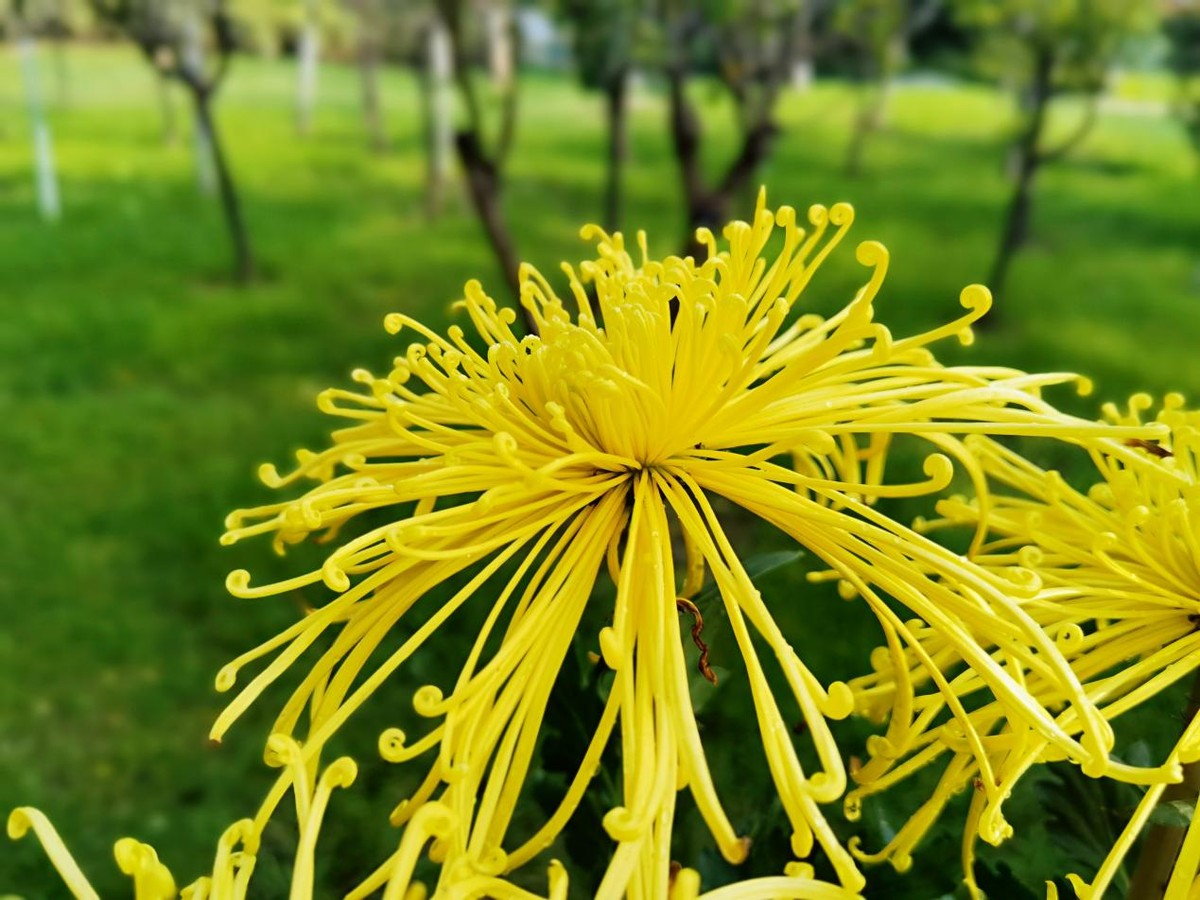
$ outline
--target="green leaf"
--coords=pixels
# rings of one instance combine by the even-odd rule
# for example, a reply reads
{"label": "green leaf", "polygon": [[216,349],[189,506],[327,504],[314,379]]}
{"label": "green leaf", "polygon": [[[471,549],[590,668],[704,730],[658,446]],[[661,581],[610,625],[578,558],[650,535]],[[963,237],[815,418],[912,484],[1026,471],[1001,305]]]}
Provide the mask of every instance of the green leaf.
{"label": "green leaf", "polygon": [[1175,828],[1186,828],[1195,816],[1196,806],[1194,802],[1183,800],[1162,801],[1155,806],[1150,815],[1149,820],[1152,824]]}
{"label": "green leaf", "polygon": [[[756,581],[761,577],[783,568],[803,558],[806,554],[802,549],[770,552],[751,556],[741,562],[751,581]],[[714,583],[699,592],[692,602],[704,610],[708,604],[720,598],[719,587]]]}

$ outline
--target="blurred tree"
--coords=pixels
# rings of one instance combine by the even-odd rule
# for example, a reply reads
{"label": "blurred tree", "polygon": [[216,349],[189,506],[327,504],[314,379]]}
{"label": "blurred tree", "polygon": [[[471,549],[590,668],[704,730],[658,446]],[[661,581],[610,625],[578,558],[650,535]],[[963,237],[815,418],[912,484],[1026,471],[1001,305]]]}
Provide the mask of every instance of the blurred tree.
{"label": "blurred tree", "polygon": [[[468,0],[436,0],[436,6],[449,40],[453,77],[465,116],[454,135],[457,153],[465,174],[468,192],[513,296],[519,296],[519,258],[501,202],[504,170],[515,133],[517,106],[517,82],[515,71],[507,78],[498,77],[493,64],[493,92],[499,108],[499,123],[494,129],[487,129],[482,99],[470,65],[472,39],[478,47],[479,35],[472,33],[471,27],[482,19],[486,24],[488,16],[479,16],[479,5]],[[503,17],[509,32],[506,42],[516,59],[519,49],[517,21],[510,11]],[[484,36],[491,59],[495,37],[490,26]],[[527,330],[536,331],[531,315],[521,306]],[[498,4],[504,0],[486,0],[486,6]]]}
{"label": "blurred tree", "polygon": [[818,53],[824,50],[828,34],[827,13],[839,0],[800,0],[793,23],[793,37],[791,43],[791,58],[789,62],[789,79],[792,89],[805,92],[811,86],[815,76],[815,66]]}
{"label": "blurred tree", "polygon": [[559,17],[569,25],[572,42],[572,54],[580,80],[585,88],[599,91],[604,95],[607,123],[608,143],[604,214],[604,226],[610,231],[619,230],[622,214],[622,191],[623,171],[628,155],[627,114],[629,87],[635,63],[635,52],[640,22],[647,11],[645,0],[557,0],[556,7]]}
{"label": "blurred tree", "polygon": [[453,75],[453,48],[450,35],[442,17],[434,15],[424,24],[420,70],[423,97],[424,125],[427,159],[426,196],[426,209],[429,216],[434,219],[440,214],[451,173],[450,158],[454,142],[452,111],[451,82]]}
{"label": "blurred tree", "polygon": [[[1089,133],[1095,121],[1098,99],[1118,50],[1133,32],[1146,28],[1153,20],[1154,0],[956,0],[960,21],[976,33],[980,68],[1016,91],[1020,118],[1011,150],[1010,167],[1014,185],[988,285],[997,299],[1002,296],[1013,255],[1027,242],[1035,177],[1043,165],[1067,155]],[[1083,114],[1072,131],[1052,145],[1047,138],[1049,113],[1054,100],[1069,92],[1084,96]]]}
{"label": "blurred tree", "polygon": [[883,126],[895,77],[908,63],[910,42],[914,36],[934,22],[944,0],[846,0],[835,7],[834,28],[853,50],[857,68],[859,104],[845,162],[846,173],[853,178],[861,173],[868,138]]}
{"label": "blurred tree", "polygon": [[389,145],[384,119],[379,84],[379,70],[382,62],[388,28],[387,15],[389,11],[385,0],[345,0],[346,5],[356,16],[356,54],[359,70],[364,121],[371,147],[377,152],[385,151]]}
{"label": "blurred tree", "polygon": [[320,62],[326,55],[347,53],[357,18],[348,7],[352,2],[339,3],[334,0],[226,0],[227,15],[236,23],[236,34],[239,48],[272,54],[291,49],[296,59],[295,123],[297,132],[302,138],[311,132],[318,94]]}
{"label": "blurred tree", "polygon": [[54,60],[56,104],[60,107],[70,105],[70,74],[66,50],[67,38],[85,35],[94,25],[94,18],[86,0],[0,0],[0,21],[10,22],[14,33],[44,38],[50,41],[54,51]]}
{"label": "blurred tree", "polygon": [[[719,228],[730,218],[734,202],[748,194],[761,165],[769,157],[778,129],[774,115],[778,95],[791,74],[802,4],[811,0],[701,0],[695,3],[678,0],[659,0],[658,15],[661,27],[661,55],[668,84],[669,120],[673,147],[684,189],[688,230],[684,253],[698,257],[704,250],[694,237],[697,227]],[[701,159],[702,123],[688,93],[688,80],[712,65],[735,103],[740,147],[713,185],[705,178]]]}
{"label": "blurred tree", "polygon": [[1178,91],[1175,104],[1175,110],[1185,128],[1195,150],[1200,154],[1200,3],[1195,0],[1178,0],[1172,9],[1167,10],[1163,20],[1163,30],[1169,44],[1168,65],[1178,79]]}
{"label": "blurred tree", "polygon": [[507,89],[515,76],[516,62],[516,24],[510,4],[504,0],[489,0],[480,4],[479,11],[483,20],[488,67],[489,73],[495,87],[501,90]]}
{"label": "blurred tree", "polygon": [[[432,220],[440,214],[451,171],[451,159],[454,143],[453,100],[453,50],[445,19],[440,13],[435,0],[346,0],[356,10],[374,6],[384,27],[375,29],[376,36],[386,30],[385,51],[388,56],[403,59],[414,68],[419,89],[423,137],[426,153],[425,204],[427,214]],[[362,27],[374,27],[364,19]],[[364,100],[370,90],[364,84]]]}
{"label": "blurred tree", "polygon": [[[234,250],[234,276],[239,281],[249,280],[254,272],[254,261],[237,191],[213,115],[213,102],[226,74],[235,45],[234,26],[224,0],[90,0],[98,15],[122,31],[136,44],[150,64],[166,76],[179,82],[192,98],[198,130],[208,147],[227,226]],[[206,46],[215,51],[215,63],[208,65],[204,55]]]}
{"label": "blurred tree", "polygon": [[162,123],[162,140],[168,147],[178,144],[179,130],[171,78],[156,67],[154,71],[160,112]]}
{"label": "blurred tree", "polygon": [[303,11],[296,41],[297,76],[296,111],[296,128],[299,135],[306,138],[310,132],[318,82],[321,43],[320,0],[303,0]]}

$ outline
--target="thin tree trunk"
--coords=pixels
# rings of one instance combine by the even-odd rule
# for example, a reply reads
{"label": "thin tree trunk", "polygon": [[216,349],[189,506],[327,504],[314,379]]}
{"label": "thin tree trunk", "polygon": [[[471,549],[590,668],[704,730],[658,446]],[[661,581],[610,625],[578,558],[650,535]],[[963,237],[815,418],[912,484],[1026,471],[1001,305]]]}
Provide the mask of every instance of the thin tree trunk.
{"label": "thin tree trunk", "polygon": [[627,117],[629,72],[622,71],[608,83],[606,90],[606,106],[608,121],[608,163],[605,196],[605,226],[610,231],[619,231],[623,212],[623,184],[624,170],[628,155],[628,124]]}
{"label": "thin tree trunk", "polygon": [[798,92],[805,92],[811,88],[814,78],[814,50],[813,21],[815,13],[816,0],[801,0],[793,21],[792,55],[788,62],[789,68],[788,78],[792,88]]}
{"label": "thin tree trunk", "polygon": [[305,19],[299,37],[297,47],[297,78],[296,121],[297,133],[304,138],[311,133],[312,118],[317,88],[319,56],[320,52],[320,33],[318,19],[317,0],[307,0],[305,7]]}
{"label": "thin tree trunk", "polygon": [[872,129],[877,132],[886,128],[889,122],[892,102],[897,76],[907,64],[909,57],[909,31],[902,29],[890,37],[887,43],[882,68],[877,81],[877,96],[872,123]]}
{"label": "thin tree trunk", "polygon": [[685,177],[685,185],[691,184],[687,198],[688,230],[681,256],[691,256],[699,262],[704,259],[708,249],[696,238],[696,230],[702,227],[718,232],[731,217],[734,204],[744,196],[763,161],[769,156],[777,129],[771,122],[759,122],[745,134],[738,154],[730,164],[716,188],[708,189],[694,179]]}
{"label": "thin tree trunk", "polygon": [[424,80],[424,98],[427,153],[426,210],[429,218],[435,218],[440,214],[449,177],[451,148],[453,144],[453,128],[451,114],[450,82],[453,68],[453,49],[450,35],[441,17],[435,17],[428,28]]}
{"label": "thin tree trunk", "polygon": [[717,188],[712,192],[709,204],[709,221],[700,223],[715,229],[722,228],[731,216],[734,204],[744,197],[753,196],[752,185],[761,166],[770,155],[778,129],[773,122],[764,119],[750,126],[743,139],[739,152],[730,164]]}
{"label": "thin tree trunk", "polygon": [[[472,201],[483,224],[490,244],[503,273],[505,281],[515,297],[519,297],[519,258],[500,205],[500,187],[498,174],[493,163],[486,158],[473,131],[459,131],[456,138],[458,153],[466,174],[467,184]],[[534,329],[523,307],[531,333]]]}
{"label": "thin tree trunk", "polygon": [[[194,126],[193,132],[197,185],[201,194],[210,197],[217,193],[218,188],[211,137],[199,113],[198,107],[194,104],[193,109]],[[202,73],[205,69],[205,59],[201,21],[195,16],[190,16],[183,22],[182,43],[182,70],[192,73]],[[195,87],[189,83],[188,89],[194,91]]]}
{"label": "thin tree trunk", "polygon": [[171,89],[170,79],[156,68],[155,74],[159,104],[162,121],[162,138],[165,145],[172,146],[178,144],[178,125],[176,111]]}
{"label": "thin tree trunk", "polygon": [[51,222],[61,217],[61,202],[51,132],[47,117],[41,86],[36,41],[31,35],[23,34],[17,40],[22,69],[22,74],[33,135],[36,192],[38,209],[43,219]]}
{"label": "thin tree trunk", "polygon": [[1039,150],[1050,97],[1053,60],[1050,50],[1042,50],[1036,58],[1028,105],[1029,112],[1027,124],[1019,137],[1015,150],[1014,190],[1010,201],[988,284],[998,308],[980,324],[995,326],[999,321],[997,313],[1004,291],[1013,256],[1028,241],[1031,216],[1033,188],[1037,172],[1044,160]]}
{"label": "thin tree trunk", "polygon": [[687,221],[687,228],[681,254],[699,260],[705,249],[695,238],[695,229],[713,218],[709,206],[709,193],[705,185],[699,162],[699,151],[701,136],[699,120],[686,95],[685,76],[677,69],[668,72],[669,122],[673,149],[681,178]]}
{"label": "thin tree trunk", "polygon": [[866,147],[870,137],[878,128],[878,124],[881,118],[884,97],[882,85],[877,83],[864,89],[865,94],[861,101],[848,147],[845,164],[845,173],[848,177],[857,178],[862,174]]}
{"label": "thin tree trunk", "polygon": [[845,166],[846,176],[854,178],[860,176],[864,167],[866,148],[871,138],[883,128],[887,118],[888,107],[893,89],[895,75],[907,57],[907,42],[904,32],[890,35],[878,56],[864,58],[862,69],[864,86],[861,90],[860,102],[851,139],[848,145]]}
{"label": "thin tree trunk", "polygon": [[[467,125],[455,133],[457,152],[465,174],[469,194],[514,300],[520,298],[520,262],[501,203],[503,165],[515,131],[516,97],[515,72],[508,72],[510,79],[500,92],[503,104],[499,134],[491,151],[484,147],[482,112],[463,56],[461,8],[447,3],[441,7],[441,20],[449,37],[454,77],[467,114]],[[527,332],[536,335],[537,325],[529,309],[519,306]],[[509,34],[513,40],[509,44],[510,54],[516,51],[515,34]],[[517,61],[510,56],[509,64],[515,67]]]}
{"label": "thin tree trunk", "polygon": [[[1015,254],[1028,240],[1031,215],[1033,186],[1039,163],[1035,157],[1022,153],[1018,162],[1018,171],[1012,197],[1009,204],[1000,241],[988,283],[994,299],[998,301],[1003,296],[1011,263]],[[984,320],[994,325],[996,313]]]}
{"label": "thin tree trunk", "polygon": [[700,161],[701,128],[699,118],[687,98],[684,73],[678,68],[668,70],[669,121],[673,147],[683,184],[688,226],[681,255],[700,261],[706,252],[705,246],[697,240],[695,230],[703,226],[717,232],[728,221],[733,204],[746,193],[759,168],[770,154],[778,129],[770,118],[771,103],[764,105],[756,118],[745,125],[739,152],[730,163],[716,187],[710,189],[705,182]]}
{"label": "thin tree trunk", "polygon": [[504,0],[490,0],[484,12],[488,53],[489,70],[494,85],[499,89],[504,90],[508,89],[514,76],[514,50],[509,19],[512,14]]}
{"label": "thin tree trunk", "polygon": [[219,190],[217,167],[215,160],[215,153],[210,132],[202,120],[198,110],[194,107],[194,122],[193,132],[197,187],[202,196],[211,197],[217,194]]}
{"label": "thin tree trunk", "polygon": [[359,63],[364,119],[371,146],[377,153],[387,150],[388,142],[386,128],[384,122],[379,87],[380,54],[377,38],[370,33],[375,23],[362,21],[359,48]]}
{"label": "thin tree trunk", "polygon": [[255,269],[254,261],[241,209],[240,201],[212,114],[210,96],[204,92],[192,89],[197,123],[205,135],[212,152],[211,156],[217,178],[221,203],[234,254],[234,277],[239,282],[244,283],[253,277]]}

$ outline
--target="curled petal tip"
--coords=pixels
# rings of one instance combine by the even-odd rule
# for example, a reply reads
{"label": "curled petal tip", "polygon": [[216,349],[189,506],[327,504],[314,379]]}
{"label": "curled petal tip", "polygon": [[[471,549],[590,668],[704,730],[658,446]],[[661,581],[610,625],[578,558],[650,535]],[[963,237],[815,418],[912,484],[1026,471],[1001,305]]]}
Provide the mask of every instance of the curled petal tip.
{"label": "curled petal tip", "polygon": [[227,692],[236,684],[238,669],[233,663],[223,666],[218,672],[214,681],[216,690],[221,693]]}
{"label": "curled petal tip", "polygon": [[853,712],[855,704],[853,692],[845,682],[835,681],[828,686],[826,699],[822,706],[822,711],[827,718],[837,721],[846,718]]}
{"label": "curled petal tip", "polygon": [[974,312],[981,316],[990,310],[993,304],[993,298],[990,290],[982,284],[971,284],[962,289],[959,296],[960,304],[966,309]]}
{"label": "curled petal tip", "polygon": [[882,243],[872,240],[860,242],[856,250],[856,259],[861,265],[873,267],[886,262],[889,258],[889,252]]}
{"label": "curled petal tip", "polygon": [[349,589],[351,582],[349,576],[339,567],[331,561],[327,561],[322,567],[322,579],[327,586],[332,590],[338,593],[342,593]]}
{"label": "curled petal tip", "polygon": [[227,591],[235,596],[239,596],[244,594],[248,590],[250,582],[250,573],[244,569],[238,569],[230,572],[227,576],[225,584]]}
{"label": "curled petal tip", "polygon": [[322,780],[326,781],[331,787],[339,787],[343,788],[351,786],[357,778],[358,767],[355,761],[349,757],[342,757],[332,762],[322,775]]}
{"label": "curled petal tip", "polygon": [[7,820],[7,833],[10,839],[18,840],[24,837],[32,827],[31,807],[18,807],[11,811]]}
{"label": "curled petal tip", "polygon": [[612,839],[619,842],[628,842],[635,841],[642,837],[645,831],[644,823],[640,822],[627,808],[618,806],[608,811],[603,818],[602,823],[605,830]]}
{"label": "curled petal tip", "polygon": [[433,717],[441,714],[444,695],[441,689],[435,685],[428,684],[421,687],[414,693],[412,702],[414,710],[420,715],[427,717]]}

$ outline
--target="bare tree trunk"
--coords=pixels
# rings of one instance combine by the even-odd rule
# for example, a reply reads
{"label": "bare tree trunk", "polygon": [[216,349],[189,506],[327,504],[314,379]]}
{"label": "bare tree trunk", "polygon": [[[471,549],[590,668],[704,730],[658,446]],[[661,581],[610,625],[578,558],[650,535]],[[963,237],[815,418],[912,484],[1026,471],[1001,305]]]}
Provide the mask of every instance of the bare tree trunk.
{"label": "bare tree trunk", "polygon": [[882,130],[887,119],[888,107],[893,91],[895,76],[907,57],[907,33],[903,30],[890,36],[881,50],[881,55],[864,61],[863,69],[864,85],[860,90],[860,101],[851,138],[847,148],[845,172],[848,177],[857,178],[863,172],[866,148],[872,136]]}
{"label": "bare tree trunk", "polygon": [[484,11],[487,42],[489,71],[494,85],[501,89],[507,89],[511,84],[514,74],[514,51],[510,19],[512,12],[504,0],[490,0]]}
{"label": "bare tree trunk", "polygon": [[909,58],[909,32],[903,31],[892,36],[888,43],[884,65],[877,83],[878,95],[874,118],[872,123],[874,132],[888,127],[897,75],[904,70]]}
{"label": "bare tree trunk", "polygon": [[668,72],[669,104],[669,120],[672,145],[681,178],[687,219],[687,228],[682,255],[698,259],[703,250],[694,233],[697,226],[712,218],[711,211],[707,210],[708,192],[705,187],[699,163],[699,150],[701,138],[699,119],[686,96],[685,76],[677,69]]}
{"label": "bare tree trunk", "polygon": [[608,163],[605,194],[605,226],[610,231],[619,231],[623,210],[623,186],[624,170],[628,155],[628,99],[629,73],[624,69],[608,83],[605,93],[608,122]]}
{"label": "bare tree trunk", "polygon": [[847,152],[844,169],[847,177],[858,178],[862,173],[866,147],[870,137],[878,128],[883,106],[883,89],[879,83],[863,89],[864,94],[861,98]]}
{"label": "bare tree trunk", "polygon": [[[1022,151],[1018,161],[1018,170],[1012,196],[1010,200],[1000,240],[988,283],[994,298],[998,300],[1003,296],[1013,256],[1028,241],[1032,204],[1032,193],[1035,176],[1040,164],[1035,155]],[[994,311],[986,321],[994,325],[996,315]]]}
{"label": "bare tree trunk", "polygon": [[368,21],[365,14],[360,24],[359,49],[359,65],[364,119],[371,146],[377,152],[384,152],[389,145],[383,115],[379,86],[380,50],[378,38],[373,32],[376,22]]}
{"label": "bare tree trunk", "polygon": [[311,133],[312,118],[317,88],[319,56],[320,52],[320,31],[318,17],[318,0],[305,0],[305,19],[299,35],[297,47],[297,78],[296,121],[297,133],[304,138]]}
{"label": "bare tree trunk", "polygon": [[473,131],[460,131],[456,136],[457,149],[466,174],[468,189],[473,203],[484,227],[508,286],[515,297],[519,297],[519,258],[500,205],[500,190],[499,175],[494,164],[485,155]]}
{"label": "bare tree trunk", "polygon": [[[517,85],[514,72],[510,71],[508,83],[500,90],[501,116],[497,137],[491,150],[485,148],[482,110],[462,50],[464,4],[446,3],[440,6],[441,17],[450,40],[454,78],[466,112],[466,124],[454,134],[458,155],[464,170],[469,194],[514,299],[520,298],[519,258],[501,203],[503,167],[514,137],[517,106]],[[536,334],[536,324],[529,310],[519,306],[528,333]],[[508,33],[511,39],[510,54],[516,52],[515,29]],[[515,68],[516,60],[510,56],[509,64]]]}
{"label": "bare tree trunk", "polygon": [[39,212],[44,220],[55,221],[61,217],[61,202],[51,132],[46,113],[40,78],[36,41],[32,35],[21,33],[17,42],[20,57],[27,104],[33,133],[36,193]]}
{"label": "bare tree trunk", "polygon": [[211,156],[217,179],[222,207],[234,254],[234,277],[238,282],[245,283],[253,277],[255,269],[254,260],[241,209],[240,201],[224,151],[212,116],[211,97],[206,91],[192,89],[197,123],[212,151]]}
{"label": "bare tree trunk", "polygon": [[673,147],[682,178],[688,222],[688,229],[681,254],[700,261],[707,249],[696,239],[695,230],[704,226],[717,232],[728,220],[735,200],[745,193],[761,165],[769,157],[778,129],[769,118],[762,118],[746,126],[738,153],[729,165],[715,188],[709,188],[705,183],[701,169],[699,154],[701,136],[699,120],[687,97],[682,72],[668,72],[669,92],[670,126]]}
{"label": "bare tree trunk", "polygon": [[814,70],[815,42],[813,32],[813,21],[818,0],[801,0],[793,24],[794,33],[792,42],[793,50],[789,65],[788,77],[792,88],[799,92],[807,91],[812,85],[814,78]]}
{"label": "bare tree trunk", "polygon": [[177,145],[179,132],[176,111],[169,78],[156,68],[155,75],[159,105],[162,122],[162,138],[165,145],[172,146]]}
{"label": "bare tree trunk", "polygon": [[211,197],[217,194],[219,189],[217,169],[214,159],[214,150],[211,136],[198,114],[196,114],[193,131],[197,184],[198,190],[203,196]]}
{"label": "bare tree trunk", "polygon": [[[197,107],[194,103],[193,110],[194,126],[193,130],[196,173],[198,189],[203,196],[213,196],[218,192],[217,176],[210,133],[201,120]],[[183,23],[182,43],[183,69],[195,73],[203,72],[205,68],[204,51],[201,22],[193,15]],[[195,86],[188,84],[188,90],[195,90]]]}
{"label": "bare tree trunk", "polygon": [[[1045,123],[1047,110],[1052,94],[1051,78],[1054,58],[1049,50],[1042,50],[1036,59],[1028,103],[1028,118],[1015,147],[1014,189],[1009,204],[997,251],[989,279],[989,287],[998,306],[1004,292],[1013,256],[1028,240],[1032,205],[1032,194],[1036,175],[1045,159],[1039,149]],[[998,323],[997,310],[983,321],[994,327]]]}
{"label": "bare tree trunk", "polygon": [[426,209],[430,218],[435,218],[440,214],[449,177],[451,148],[453,144],[453,127],[451,113],[450,81],[453,68],[453,48],[448,30],[440,17],[434,17],[427,32],[426,63],[423,81],[427,154]]}

